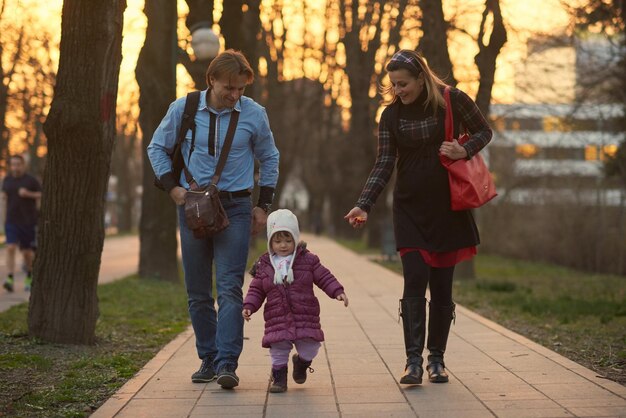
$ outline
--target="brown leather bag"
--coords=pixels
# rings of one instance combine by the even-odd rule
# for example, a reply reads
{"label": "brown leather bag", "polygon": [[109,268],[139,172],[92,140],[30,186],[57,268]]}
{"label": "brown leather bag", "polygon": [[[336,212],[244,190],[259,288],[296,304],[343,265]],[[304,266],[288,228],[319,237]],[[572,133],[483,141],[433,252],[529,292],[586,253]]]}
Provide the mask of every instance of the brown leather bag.
{"label": "brown leather bag", "polygon": [[[228,227],[229,221],[226,213],[221,203],[217,186],[220,177],[232,144],[239,116],[239,112],[233,110],[231,116],[225,140],[215,173],[212,178],[211,183],[205,187],[200,188],[186,166],[184,168],[185,176],[190,187],[185,196],[185,218],[187,227],[193,231],[194,237],[199,239],[214,236]],[[190,156],[193,151],[193,147],[190,151]]]}
{"label": "brown leather bag", "polygon": [[195,238],[206,238],[215,235],[228,227],[229,221],[226,213],[221,203],[219,196],[219,191],[215,185],[211,184],[205,190],[191,190],[186,193],[185,200],[185,214],[187,227],[193,231]]}

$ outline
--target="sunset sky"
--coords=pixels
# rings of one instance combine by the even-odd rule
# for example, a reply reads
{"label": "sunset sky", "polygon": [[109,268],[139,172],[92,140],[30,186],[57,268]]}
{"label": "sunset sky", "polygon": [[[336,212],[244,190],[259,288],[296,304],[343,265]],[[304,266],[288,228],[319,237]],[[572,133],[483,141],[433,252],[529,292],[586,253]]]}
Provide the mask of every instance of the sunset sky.
{"label": "sunset sky", "polygon": [[[562,33],[568,24],[568,17],[561,4],[561,0],[502,0],[501,5],[508,30],[509,40],[499,58],[494,91],[494,102],[506,103],[511,101],[514,94],[514,71],[516,64],[526,56],[526,40],[534,33]],[[129,0],[124,19],[123,59],[120,76],[120,98],[130,93],[124,90],[136,90],[135,77],[134,73],[138,54],[143,43],[146,20],[142,10],[143,0]],[[455,75],[460,82],[460,87],[464,89],[471,95],[475,94],[477,74],[473,59],[477,51],[476,43],[466,35],[459,34],[452,37],[449,43],[450,54],[455,66]],[[32,11],[37,14],[39,20],[49,26],[49,31],[59,37],[60,32],[62,0],[51,0],[44,2],[37,0],[7,0],[9,5],[21,4],[20,8],[8,7],[8,17],[19,19],[24,10]],[[475,36],[478,29],[478,24],[484,4],[484,0],[455,0],[444,2],[446,18],[455,17],[455,21],[458,26],[469,28],[471,35]],[[285,2],[285,14],[292,14],[287,23],[290,28],[289,35],[291,39],[303,36],[303,20],[298,13],[301,1]],[[301,64],[291,61],[286,64],[286,78],[305,76],[316,78],[319,74],[319,66],[314,58],[309,58],[309,65],[304,66],[304,75]],[[314,28],[319,28],[323,20],[323,16],[325,0],[321,0],[317,3],[313,3],[308,21],[311,26],[310,33],[316,35]],[[178,66],[179,94],[183,93],[190,85],[190,81],[182,66]],[[405,38],[400,47],[414,48],[417,41]],[[179,37],[184,38],[187,33],[182,18],[179,25]],[[217,0],[214,17],[217,22],[221,11],[221,2]],[[186,2],[179,1],[180,16],[186,15]],[[270,4],[270,0],[264,0],[263,4]],[[412,37],[416,38],[415,32]]]}

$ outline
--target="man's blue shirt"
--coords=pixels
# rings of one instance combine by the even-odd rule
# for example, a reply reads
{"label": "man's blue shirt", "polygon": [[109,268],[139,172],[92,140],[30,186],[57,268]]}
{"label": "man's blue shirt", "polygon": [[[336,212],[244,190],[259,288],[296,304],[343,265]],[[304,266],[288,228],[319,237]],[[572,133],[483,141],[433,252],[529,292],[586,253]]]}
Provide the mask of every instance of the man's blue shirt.
{"label": "man's blue shirt", "polygon": [[[260,161],[259,178],[259,185],[275,188],[278,177],[279,152],[276,148],[265,109],[250,98],[242,96],[235,106],[235,110],[240,111],[239,119],[231,150],[218,184],[219,189],[225,191],[236,191],[254,188],[254,158]],[[183,157],[187,168],[200,186],[208,185],[215,171],[222,148],[232,112],[230,108],[217,111],[207,106],[206,90],[201,92],[199,106],[195,118],[195,146],[190,158],[189,155],[192,133],[190,129],[187,133],[182,148]],[[186,98],[182,97],[172,103],[163,119],[155,131],[147,152],[155,174],[159,178],[172,170],[172,163],[167,153],[173,150],[178,134]],[[209,151],[209,135],[210,113],[215,114],[215,148],[212,156]],[[183,172],[181,173],[180,184],[187,189],[189,188]]]}

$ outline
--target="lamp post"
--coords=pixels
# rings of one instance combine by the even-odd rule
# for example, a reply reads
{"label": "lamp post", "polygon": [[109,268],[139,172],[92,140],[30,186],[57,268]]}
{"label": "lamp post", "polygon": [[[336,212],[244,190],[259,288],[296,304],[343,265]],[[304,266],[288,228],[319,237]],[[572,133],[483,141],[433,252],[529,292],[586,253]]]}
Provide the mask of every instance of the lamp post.
{"label": "lamp post", "polygon": [[191,45],[196,59],[202,61],[211,60],[217,56],[220,46],[218,37],[211,28],[209,22],[199,22],[190,28],[191,36]]}
{"label": "lamp post", "polygon": [[220,47],[219,38],[211,29],[211,22],[207,21],[201,21],[189,26],[191,37],[191,45],[193,52],[194,59],[185,54],[186,59],[184,64],[194,83],[196,89],[203,90],[207,88],[206,75],[207,68],[212,60],[218,55]]}

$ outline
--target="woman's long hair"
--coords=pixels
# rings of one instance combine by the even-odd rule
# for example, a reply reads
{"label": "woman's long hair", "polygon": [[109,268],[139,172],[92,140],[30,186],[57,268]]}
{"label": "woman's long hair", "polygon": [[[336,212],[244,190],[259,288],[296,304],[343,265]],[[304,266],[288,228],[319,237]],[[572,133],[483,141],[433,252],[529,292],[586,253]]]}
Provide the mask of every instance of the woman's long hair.
{"label": "woman's long hair", "polygon": [[[413,77],[417,79],[422,73],[424,78],[424,82],[427,92],[427,97],[424,106],[426,110],[430,105],[434,116],[437,112],[438,108],[445,108],[445,101],[440,89],[447,86],[430,68],[425,60],[418,52],[411,50],[404,49],[397,51],[388,63],[385,68],[387,72],[395,71],[401,69],[407,69]],[[381,84],[379,88],[381,95],[385,98],[389,93],[394,97],[389,101],[382,101],[385,106],[396,102],[398,98],[392,85],[385,85]]]}

